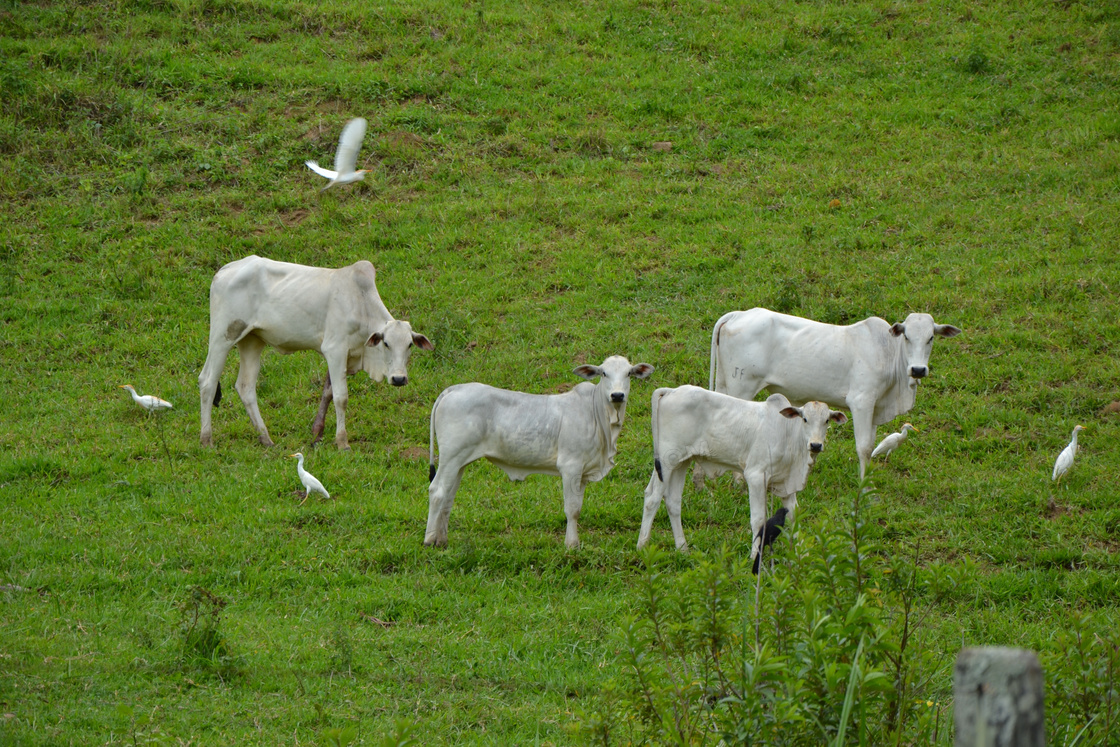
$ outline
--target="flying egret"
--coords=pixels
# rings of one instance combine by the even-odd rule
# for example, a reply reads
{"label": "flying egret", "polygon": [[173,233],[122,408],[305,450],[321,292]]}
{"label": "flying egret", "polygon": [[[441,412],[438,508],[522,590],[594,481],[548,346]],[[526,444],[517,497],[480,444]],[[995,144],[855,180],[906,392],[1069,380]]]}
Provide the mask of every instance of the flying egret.
{"label": "flying egret", "polygon": [[890,454],[906,439],[908,431],[920,432],[916,427],[907,422],[903,424],[900,432],[894,433],[887,436],[876,446],[871,455],[872,459],[873,458],[884,454],[888,462]]}
{"label": "flying egret", "polygon": [[328,499],[332,498],[320,481],[304,469],[304,455],[299,452],[290,455],[291,458],[298,458],[297,468],[297,472],[302,483],[306,490],[305,495],[300,505],[307,500],[311,492],[316,492],[321,494]]}
{"label": "flying egret", "polygon": [[1072,437],[1070,442],[1062,451],[1057,458],[1052,475],[1052,481],[1056,481],[1060,484],[1061,477],[1069,470],[1073,463],[1078,446],[1077,441],[1078,432],[1087,429],[1081,425],[1076,425],[1072,433]]}
{"label": "flying egret", "polygon": [[170,409],[173,407],[171,403],[154,395],[139,395],[135,390],[132,385],[126,384],[118,387],[124,389],[130,393],[132,398],[137,404],[150,413]]}
{"label": "flying egret", "polygon": [[335,171],[321,168],[316,161],[306,161],[307,167],[329,181],[323,191],[337,184],[346,184],[361,180],[369,170],[365,169],[355,170],[359,150],[367,129],[367,121],[363,118],[356,118],[349,121],[344,127],[341,133],[335,159]]}
{"label": "flying egret", "polygon": [[764,548],[771,546],[776,539],[781,535],[784,525],[788,510],[784,507],[777,510],[774,516],[770,518],[759,532],[762,542],[759,551],[754,560],[753,569],[753,573],[757,575]]}

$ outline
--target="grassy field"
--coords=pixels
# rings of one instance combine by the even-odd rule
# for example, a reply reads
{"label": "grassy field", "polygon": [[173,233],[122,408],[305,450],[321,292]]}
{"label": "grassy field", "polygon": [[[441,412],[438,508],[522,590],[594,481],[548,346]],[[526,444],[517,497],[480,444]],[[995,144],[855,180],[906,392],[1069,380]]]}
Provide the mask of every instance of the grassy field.
{"label": "grassy field", "polygon": [[[923,431],[870,475],[880,493],[879,539],[918,551],[924,566],[952,569],[960,585],[926,601],[921,639],[942,661],[930,690],[949,700],[952,663],[961,645],[1018,644],[1060,658],[1056,636],[1076,613],[1120,625],[1119,404],[1120,7],[1110,0],[1044,2],[568,2],[281,2],[277,0],[66,1],[0,4],[0,210],[0,377],[0,741],[17,744],[328,744],[351,726],[362,744],[376,744],[407,717],[422,744],[571,744],[576,716],[619,671],[618,618],[635,607],[641,494],[650,471],[649,396],[655,387],[707,383],[709,330],[722,312],[759,305],[838,324],[923,310],[965,332],[938,344],[910,420]],[[209,280],[223,263],[251,254],[327,267],[372,260],[385,304],[437,346],[414,354],[406,389],[351,379],[350,454],[325,444],[307,448],[325,365],[316,354],[265,355],[259,397],[276,449],[261,448],[233,389],[237,355],[228,361],[212,449],[199,448],[197,376],[206,352]],[[650,382],[635,384],[614,472],[587,490],[579,551],[565,552],[560,481],[537,476],[515,484],[487,463],[469,469],[451,517],[449,548],[424,550],[429,406],[444,386],[472,380],[532,392],[559,392],[576,381],[572,368],[616,353],[657,367]],[[748,511],[738,488],[726,480],[685,496],[684,527],[696,551],[749,548]],[[857,482],[851,425],[835,429],[801,500],[803,523],[836,522]],[[302,161],[331,162],[341,125],[356,115],[371,122],[358,163],[373,171],[361,185],[325,192]],[[1059,490],[1048,477],[1075,423],[1087,425],[1076,467]],[[295,450],[337,499],[298,503]],[[116,387],[125,382],[173,401],[175,410],[150,419]],[[209,663],[186,655],[207,630]],[[672,547],[663,512],[652,542]]]}

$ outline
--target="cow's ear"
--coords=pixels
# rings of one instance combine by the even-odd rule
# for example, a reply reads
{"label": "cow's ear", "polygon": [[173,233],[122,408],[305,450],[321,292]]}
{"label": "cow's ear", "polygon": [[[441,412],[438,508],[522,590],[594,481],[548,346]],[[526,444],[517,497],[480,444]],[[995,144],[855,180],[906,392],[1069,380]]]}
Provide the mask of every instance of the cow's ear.
{"label": "cow's ear", "polygon": [[426,336],[417,333],[413,333],[412,338],[413,344],[425,350],[430,351],[434,349],[434,346]]}
{"label": "cow's ear", "polygon": [[903,335],[905,331],[905,325],[902,323],[896,323],[891,326],[890,331],[893,336],[897,337]]}
{"label": "cow's ear", "polygon": [[653,373],[654,367],[647,363],[640,363],[631,367],[629,373],[629,377],[645,380]]}
{"label": "cow's ear", "polygon": [[960,334],[962,330],[952,325],[935,325],[934,331],[936,336],[947,337],[953,337]]}
{"label": "cow's ear", "polygon": [[366,344],[367,346],[371,347],[375,347],[383,341],[383,336],[381,332],[376,332],[371,335]]}
{"label": "cow's ear", "polygon": [[841,411],[830,411],[829,415],[829,419],[834,422],[838,424],[845,424],[848,420],[847,416]]}
{"label": "cow's ear", "polygon": [[588,364],[584,364],[574,368],[574,373],[587,380],[604,375],[602,369],[598,366]]}
{"label": "cow's ear", "polygon": [[801,410],[792,406],[788,406],[779,411],[781,415],[785,417],[790,419],[797,418],[801,418],[802,416]]}

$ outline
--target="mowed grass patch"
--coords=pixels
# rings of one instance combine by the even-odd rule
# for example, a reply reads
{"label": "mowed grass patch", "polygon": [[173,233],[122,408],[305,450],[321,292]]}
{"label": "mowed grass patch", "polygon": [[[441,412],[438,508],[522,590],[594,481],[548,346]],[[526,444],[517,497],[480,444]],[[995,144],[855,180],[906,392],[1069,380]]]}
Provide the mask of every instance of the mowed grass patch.
{"label": "mowed grass patch", "polygon": [[[758,305],[838,324],[923,310],[965,332],[935,345],[932,368],[907,419],[922,430],[870,474],[881,502],[874,532],[889,552],[918,552],[926,572],[948,580],[925,600],[924,643],[945,661],[936,686],[948,699],[951,660],[962,643],[1048,647],[1075,611],[1115,618],[1120,531],[1111,479],[1117,468],[1116,200],[1120,189],[1116,11],[1108,4],[796,4],[777,0],[749,8],[619,1],[600,6],[419,3],[404,7],[211,1],[13,5],[0,14],[0,154],[5,241],[0,242],[0,482],[6,502],[0,558],[4,644],[0,683],[5,735],[20,743],[73,744],[145,737],[197,743],[325,741],[329,729],[356,724],[360,743],[375,743],[401,716],[420,721],[426,742],[569,743],[568,725],[617,670],[618,617],[634,608],[641,495],[650,474],[649,398],[655,387],[707,383],[710,328],[724,311]],[[328,267],[372,260],[386,306],[435,342],[435,352],[415,351],[403,390],[353,376],[348,422],[353,453],[334,451],[332,412],[320,447],[308,443],[326,366],[315,354],[265,354],[258,394],[276,449],[261,449],[233,388],[238,355],[228,358],[211,451],[198,447],[197,376],[206,354],[209,280],[223,263],[251,254]],[[575,385],[574,367],[618,353],[656,366],[650,382],[635,383],[614,472],[587,489],[579,552],[564,551],[560,480],[537,475],[517,484],[486,463],[469,467],[452,514],[448,549],[424,550],[429,407],[443,387],[470,380],[544,394]],[[748,550],[748,507],[728,477],[684,496],[684,531],[697,551]],[[835,428],[800,502],[803,527],[838,522],[856,481],[851,425]],[[331,162],[341,126],[354,115],[371,122],[358,162],[373,173],[351,189],[325,191],[303,161]],[[200,586],[224,601],[211,663],[184,657],[184,618]],[[1075,423],[1088,425],[1074,469],[1057,489],[1049,472]],[[299,450],[337,500],[301,499],[291,453]],[[148,418],[117,385],[169,398],[176,409]],[[663,512],[652,542],[672,546]]]}

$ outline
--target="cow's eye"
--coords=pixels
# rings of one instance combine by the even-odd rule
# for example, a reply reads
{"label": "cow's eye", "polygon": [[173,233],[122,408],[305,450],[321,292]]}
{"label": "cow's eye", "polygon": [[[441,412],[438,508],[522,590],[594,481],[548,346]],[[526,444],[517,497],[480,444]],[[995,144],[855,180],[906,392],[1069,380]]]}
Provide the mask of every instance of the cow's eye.
{"label": "cow's eye", "polygon": [[933,340],[934,340],[934,336],[931,335],[931,336],[927,342],[927,344],[932,344]]}

